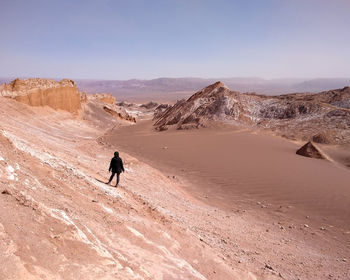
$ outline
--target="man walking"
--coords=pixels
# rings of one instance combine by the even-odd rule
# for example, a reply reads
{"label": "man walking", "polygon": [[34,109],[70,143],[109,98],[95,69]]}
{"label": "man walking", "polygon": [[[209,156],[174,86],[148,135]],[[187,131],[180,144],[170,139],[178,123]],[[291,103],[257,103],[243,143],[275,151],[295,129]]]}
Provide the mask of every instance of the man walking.
{"label": "man walking", "polygon": [[111,160],[109,170],[109,172],[112,172],[112,175],[111,175],[108,183],[106,184],[110,184],[115,174],[117,174],[117,179],[116,184],[115,186],[117,187],[119,183],[120,179],[120,173],[123,172],[124,172],[123,162],[121,158],[119,157],[119,153],[115,151],[114,156]]}

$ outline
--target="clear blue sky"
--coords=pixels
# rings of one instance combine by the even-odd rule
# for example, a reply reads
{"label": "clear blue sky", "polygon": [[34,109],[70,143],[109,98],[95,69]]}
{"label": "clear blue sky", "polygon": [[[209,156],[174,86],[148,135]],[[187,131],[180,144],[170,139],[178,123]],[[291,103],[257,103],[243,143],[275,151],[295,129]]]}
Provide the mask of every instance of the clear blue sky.
{"label": "clear blue sky", "polygon": [[94,0],[0,0],[0,76],[26,76],[113,79],[169,77],[259,77],[270,78],[293,77],[350,77],[350,0],[344,0],[181,0]]}

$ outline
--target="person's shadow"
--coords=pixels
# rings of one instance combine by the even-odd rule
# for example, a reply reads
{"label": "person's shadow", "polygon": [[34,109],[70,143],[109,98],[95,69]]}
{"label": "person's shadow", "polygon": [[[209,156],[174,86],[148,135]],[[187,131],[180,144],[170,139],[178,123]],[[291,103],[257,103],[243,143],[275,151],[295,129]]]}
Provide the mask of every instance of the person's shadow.
{"label": "person's shadow", "polygon": [[99,182],[104,184],[108,184],[108,182],[105,182],[99,179],[95,178],[95,180]]}

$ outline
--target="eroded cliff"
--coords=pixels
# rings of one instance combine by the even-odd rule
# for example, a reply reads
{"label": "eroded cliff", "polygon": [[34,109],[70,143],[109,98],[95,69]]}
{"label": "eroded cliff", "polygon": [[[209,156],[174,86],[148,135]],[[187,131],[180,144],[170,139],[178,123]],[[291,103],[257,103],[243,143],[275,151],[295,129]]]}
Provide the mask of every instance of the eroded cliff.
{"label": "eroded cliff", "polygon": [[81,106],[82,95],[72,80],[64,79],[58,82],[54,80],[35,78],[22,80],[16,79],[8,84],[5,84],[0,87],[0,96],[11,98],[31,106],[48,106],[54,109],[59,109],[74,113],[78,112]]}

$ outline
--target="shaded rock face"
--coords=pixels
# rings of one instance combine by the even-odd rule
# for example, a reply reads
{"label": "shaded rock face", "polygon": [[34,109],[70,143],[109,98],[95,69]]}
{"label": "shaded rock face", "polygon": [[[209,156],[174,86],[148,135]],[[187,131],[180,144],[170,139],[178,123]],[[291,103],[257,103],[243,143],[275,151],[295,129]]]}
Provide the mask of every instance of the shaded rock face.
{"label": "shaded rock face", "polygon": [[319,159],[325,159],[325,158],[321,153],[315,146],[312,142],[311,142],[306,143],[306,144],[296,151],[296,154],[307,157]]}
{"label": "shaded rock face", "polygon": [[157,106],[154,111],[153,120],[155,120],[159,118],[165,110],[166,110],[172,106],[168,104],[161,104]]}
{"label": "shaded rock face", "polygon": [[73,80],[65,79],[59,82],[53,80],[41,79],[29,79],[23,80],[17,79],[8,84],[2,85],[0,92],[0,96],[11,98],[31,106],[48,106],[54,109],[59,109],[74,113],[81,109],[81,95]]}
{"label": "shaded rock face", "polygon": [[117,103],[117,106],[124,107],[130,107],[135,106],[135,104],[126,102],[124,101]]}
{"label": "shaded rock face", "polygon": [[152,102],[149,102],[145,104],[140,105],[140,107],[147,109],[151,109],[157,107],[158,105],[158,103],[154,102],[150,101]]}
{"label": "shaded rock face", "polygon": [[327,135],[322,136],[330,143],[350,143],[350,111],[346,108],[350,102],[350,87],[336,90],[322,92],[317,94],[301,93],[276,96],[267,96],[250,93],[242,93],[231,91],[221,82],[217,82],[197,92],[188,99],[179,101],[171,107],[158,111],[154,116],[156,130],[165,130],[171,127],[178,129],[187,129],[204,127],[214,120],[225,123],[254,127],[271,130],[280,135],[293,139],[312,140],[314,136],[327,130]]}
{"label": "shaded rock face", "polygon": [[320,108],[317,104],[305,104],[302,102],[289,103],[285,104],[281,104],[277,101],[276,103],[260,110],[260,117],[264,118],[265,119],[292,119],[297,117],[300,116],[308,114],[317,113]]}

